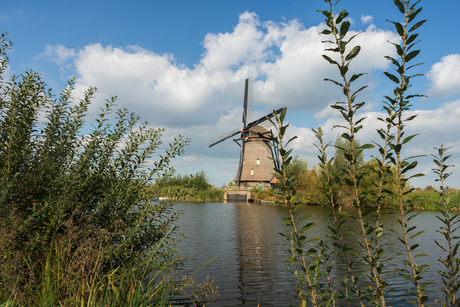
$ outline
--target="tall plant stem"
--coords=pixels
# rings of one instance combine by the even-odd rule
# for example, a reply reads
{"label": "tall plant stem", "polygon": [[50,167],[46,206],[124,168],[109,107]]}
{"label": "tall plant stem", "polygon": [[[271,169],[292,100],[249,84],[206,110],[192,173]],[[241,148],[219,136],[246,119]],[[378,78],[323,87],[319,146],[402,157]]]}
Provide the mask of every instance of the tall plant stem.
{"label": "tall plant stem", "polygon": [[[348,79],[347,74],[349,65],[353,58],[357,56],[360,50],[359,46],[354,47],[347,55],[345,52],[346,46],[354,37],[353,35],[349,40],[344,40],[350,25],[349,21],[343,21],[348,14],[344,9],[335,20],[334,16],[334,6],[331,1],[325,1],[329,3],[330,9],[325,15],[328,17],[326,21],[331,30],[327,32],[332,34],[334,38],[333,44],[337,47],[333,49],[327,49],[340,53],[340,64],[328,57],[322,56],[332,64],[336,64],[339,68],[343,83],[330,80],[343,88],[343,93],[346,98],[346,108],[340,106],[341,102],[336,103],[333,107],[339,110],[348,123],[348,132],[341,136],[350,143],[350,150],[343,153],[350,164],[350,168],[348,174],[351,180],[349,182],[345,181],[352,189],[352,195],[353,203],[358,211],[358,219],[362,236],[362,245],[366,252],[365,258],[369,265],[374,288],[376,289],[381,305],[386,306],[379,274],[376,268],[366,228],[368,227],[364,219],[362,209],[363,204],[360,197],[359,176],[360,171],[356,163],[358,152],[366,148],[372,148],[373,145],[362,146],[359,148],[355,147],[355,134],[363,127],[357,125],[364,119],[362,118],[355,121],[354,116],[365,103],[355,103],[356,96],[364,87],[357,91],[352,93],[350,89],[352,81],[357,79],[363,74],[354,74],[352,78]],[[363,305],[361,294],[356,281],[353,279],[354,288],[361,305]],[[338,31],[338,23],[340,23],[340,31]]]}
{"label": "tall plant stem", "polygon": [[[405,185],[402,181],[402,169],[401,150],[396,150],[397,160],[397,178],[399,210],[401,218],[401,223],[403,234],[403,239],[405,244],[408,261],[411,271],[414,287],[415,285],[418,302],[418,306],[424,306],[423,290],[421,289],[419,281],[420,277],[417,271],[417,265],[415,264],[411,249],[410,241],[407,229],[407,222],[405,216],[405,205],[403,201],[403,189]],[[406,104],[403,93],[407,90],[407,82],[405,73],[406,71],[406,61],[407,35],[403,35],[402,46],[403,53],[401,56],[401,60],[400,81],[399,86],[400,92],[399,97],[397,97],[398,104],[397,117],[397,131],[396,144],[400,149],[403,142],[402,138],[403,132],[402,130],[403,126],[403,114],[406,109]],[[407,33],[409,21],[409,3],[404,1],[403,4],[405,8],[404,19],[405,17],[403,28],[405,33]]]}
{"label": "tall plant stem", "polygon": [[292,229],[286,237],[290,242],[291,246],[291,251],[292,257],[288,259],[292,266],[300,266],[305,275],[301,277],[298,272],[293,272],[296,278],[296,285],[299,292],[299,297],[303,305],[306,300],[303,295],[302,283],[306,280],[307,285],[310,291],[309,296],[314,307],[318,306],[319,297],[315,283],[316,282],[318,266],[313,264],[314,269],[310,268],[313,266],[308,262],[308,257],[317,253],[315,249],[305,250],[306,244],[316,239],[312,239],[308,240],[304,233],[316,224],[310,222],[303,226],[298,225],[298,221],[306,220],[312,216],[311,214],[296,219],[296,213],[302,205],[298,200],[300,196],[296,196],[296,187],[294,184],[294,178],[288,174],[288,167],[291,160],[290,154],[292,150],[287,150],[286,147],[295,137],[284,143],[285,132],[289,124],[283,125],[287,109],[285,107],[279,116],[274,112],[274,121],[269,119],[276,129],[278,134],[276,138],[272,136],[272,140],[280,154],[281,160],[280,168],[275,168],[275,175],[280,181],[281,191],[277,191],[285,200],[285,204],[289,210],[289,215],[283,218],[284,223]]}
{"label": "tall plant stem", "polygon": [[[332,163],[332,159],[328,161],[326,150],[329,145],[330,144],[324,145],[322,130],[320,126],[317,131],[312,129],[320,143],[320,146],[315,145],[321,154],[320,159],[320,166],[323,170],[321,175],[324,177],[325,189],[325,193],[327,197],[328,203],[327,205],[331,208],[332,214],[330,215],[332,224],[333,225],[331,229],[334,235],[334,237],[337,241],[342,253],[339,255],[347,269],[347,273],[352,281],[355,292],[360,290],[355,285],[356,277],[353,272],[351,262],[348,256],[351,249],[344,241],[344,237],[342,233],[342,226],[345,224],[339,221],[345,217],[338,212],[341,212],[342,206],[335,200],[333,188],[334,184],[331,174],[330,164]],[[346,290],[345,295],[349,303],[349,294]],[[335,305],[335,299],[333,301]]]}
{"label": "tall plant stem", "polygon": [[460,246],[460,242],[458,242],[458,236],[454,236],[454,233],[459,229],[456,225],[460,222],[458,214],[453,214],[450,202],[449,190],[445,185],[445,180],[452,174],[445,171],[453,165],[446,165],[446,160],[452,156],[446,156],[445,152],[450,149],[441,145],[440,148],[434,148],[438,151],[438,155],[432,155],[435,159],[433,160],[438,167],[432,170],[432,171],[438,175],[438,179],[436,181],[440,182],[439,192],[438,193],[442,200],[438,202],[442,217],[438,216],[437,217],[444,225],[437,232],[442,234],[447,244],[447,248],[435,240],[435,242],[443,251],[447,253],[447,258],[441,257],[438,259],[445,267],[448,271],[437,271],[441,276],[444,287],[440,289],[444,292],[445,296],[444,306],[454,307],[460,305],[460,300],[456,295],[460,287],[459,264],[460,260],[457,256],[457,251]]}

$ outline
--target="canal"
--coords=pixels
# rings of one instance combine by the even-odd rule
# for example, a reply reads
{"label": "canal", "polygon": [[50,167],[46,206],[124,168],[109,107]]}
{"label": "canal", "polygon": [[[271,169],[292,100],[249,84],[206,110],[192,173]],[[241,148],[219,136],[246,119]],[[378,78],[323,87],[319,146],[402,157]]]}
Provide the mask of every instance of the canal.
{"label": "canal", "polygon": [[[182,255],[189,255],[186,267],[180,270],[180,274],[189,274],[212,258],[218,257],[197,272],[195,279],[200,283],[208,276],[213,276],[220,295],[205,306],[290,306],[298,306],[299,302],[295,298],[295,288],[291,274],[284,269],[289,266],[286,260],[288,243],[279,233],[285,233],[287,229],[279,215],[287,212],[286,208],[275,205],[236,203],[192,203],[182,202],[175,205],[175,209],[184,211],[176,225],[187,238],[176,244]],[[420,244],[417,253],[429,253],[430,257],[418,257],[419,264],[430,264],[431,268],[424,276],[424,281],[432,281],[438,284],[426,287],[431,302],[442,297],[441,287],[442,283],[437,270],[443,270],[443,266],[437,259],[441,256],[445,256],[434,242],[435,239],[442,243],[443,237],[435,231],[442,225],[436,217],[440,213],[432,212],[423,212],[411,221],[412,225],[417,225],[418,231],[422,230],[426,232],[415,238],[411,244]],[[382,240],[386,247],[386,256],[393,258],[385,262],[388,269],[396,269],[401,268],[405,259],[396,252],[403,252],[403,246],[389,229],[393,229],[397,234],[400,228],[396,214],[389,214],[382,217],[386,232]],[[300,214],[313,213],[311,220],[317,224],[306,233],[311,237],[329,241],[331,246],[330,231],[327,226],[330,225],[329,209],[315,206],[306,206],[300,210]],[[405,298],[412,299],[407,294],[405,289],[410,286],[406,280],[399,277],[387,280],[395,290],[388,295],[388,299],[395,299],[390,306],[406,306],[411,305],[401,299]],[[358,239],[350,234],[347,238],[349,245],[359,250]],[[339,265],[340,260],[334,259],[335,266]],[[353,226],[353,221],[349,221],[348,225]]]}

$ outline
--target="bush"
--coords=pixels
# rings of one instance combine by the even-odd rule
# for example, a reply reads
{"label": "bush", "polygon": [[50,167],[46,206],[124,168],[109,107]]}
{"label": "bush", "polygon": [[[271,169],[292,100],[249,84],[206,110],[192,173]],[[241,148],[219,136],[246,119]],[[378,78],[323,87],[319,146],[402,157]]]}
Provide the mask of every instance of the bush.
{"label": "bush", "polygon": [[[172,210],[170,202],[151,206],[151,195],[140,192],[155,179],[173,172],[169,166],[170,160],[182,153],[189,140],[179,136],[150,168],[144,167],[149,158],[158,152],[164,130],[150,128],[147,123],[140,123],[139,118],[125,109],[116,111],[114,120],[109,117],[117,97],[108,100],[90,133],[84,136],[80,131],[88,126],[85,120],[86,112],[96,89],[91,87],[76,104],[72,104],[73,79],[56,100],[37,72],[28,71],[21,75],[13,75],[10,81],[0,81],[0,233],[5,234],[0,241],[0,284],[4,288],[0,295],[0,302],[12,295],[20,301],[32,293],[37,295],[44,285],[43,273],[47,263],[57,251],[65,255],[73,255],[66,260],[75,261],[65,268],[72,274],[79,274],[70,267],[81,262],[81,268],[94,270],[96,276],[133,263],[142,263],[144,255],[151,250],[157,250],[160,241],[164,246],[170,239],[163,241],[177,215]],[[4,73],[8,62],[6,52],[10,44],[3,34],[0,42],[1,64],[0,71]],[[81,258],[79,249],[84,246],[88,258]],[[56,295],[67,297],[60,289]]]}

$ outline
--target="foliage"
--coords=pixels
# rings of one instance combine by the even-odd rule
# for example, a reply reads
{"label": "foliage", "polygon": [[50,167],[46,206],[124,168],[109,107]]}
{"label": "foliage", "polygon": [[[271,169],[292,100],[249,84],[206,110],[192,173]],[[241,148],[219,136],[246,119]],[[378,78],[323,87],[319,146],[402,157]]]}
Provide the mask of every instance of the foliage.
{"label": "foliage", "polygon": [[406,190],[409,178],[423,175],[418,174],[407,177],[403,175],[417,166],[417,161],[413,161],[414,157],[402,158],[403,149],[417,135],[405,136],[405,128],[417,115],[406,116],[406,112],[410,110],[412,98],[423,96],[416,94],[408,94],[411,80],[421,74],[408,75],[411,71],[421,63],[410,63],[421,51],[413,49],[417,42],[418,33],[413,32],[426,22],[426,20],[419,21],[414,24],[416,16],[421,12],[422,8],[417,8],[418,1],[411,5],[409,1],[394,0],[396,5],[404,19],[403,23],[390,21],[395,27],[400,39],[400,43],[390,43],[396,47],[397,54],[401,57],[397,59],[387,56],[386,57],[394,66],[397,74],[384,73],[396,86],[394,90],[394,96],[385,96],[385,104],[384,108],[388,117],[384,120],[392,130],[396,130],[389,145],[394,155],[387,158],[396,166],[396,172],[395,181],[398,188],[396,206],[400,214],[399,220],[402,230],[402,236],[398,239],[405,245],[407,259],[405,263],[406,269],[402,269],[398,274],[414,285],[415,290],[408,290],[418,301],[408,300],[409,302],[422,307],[429,298],[425,294],[425,287],[431,282],[423,282],[423,273],[428,269],[430,265],[417,265],[415,258],[423,254],[414,254],[419,244],[411,244],[411,240],[424,232],[416,232],[415,226],[409,228],[407,222],[418,214],[410,215],[411,209],[411,204],[415,199],[405,199],[405,195],[409,194],[413,189]]}
{"label": "foliage", "polygon": [[209,274],[206,279],[203,283],[199,283],[194,279],[190,276],[185,276],[182,278],[183,284],[179,290],[179,294],[188,298],[189,298],[194,306],[204,306],[205,303],[210,302],[216,299],[220,295],[218,291],[218,286],[215,285],[214,280],[214,276],[211,280]]}
{"label": "foliage", "polygon": [[[0,301],[5,301],[9,297],[19,302],[29,299],[40,299],[40,294],[55,293],[57,301],[68,300],[73,289],[83,289],[88,279],[97,282],[125,274],[137,274],[131,280],[138,287],[158,285],[157,279],[147,278],[146,284],[142,286],[145,272],[169,272],[174,261],[168,234],[177,215],[172,210],[171,201],[151,206],[151,195],[141,193],[153,179],[162,177],[172,172],[170,160],[182,153],[189,140],[182,137],[175,138],[164,153],[158,156],[163,129],[153,129],[146,123],[140,123],[139,118],[125,109],[116,111],[114,119],[109,116],[114,105],[116,96],[108,101],[96,120],[91,132],[85,135],[80,132],[89,128],[84,117],[96,88],[89,88],[77,103],[73,105],[71,96],[74,83],[72,79],[57,100],[53,96],[37,72],[28,71],[21,75],[13,75],[9,81],[1,81],[0,86],[0,216],[1,233],[10,235],[3,238],[1,242],[0,282],[3,288],[0,294]],[[66,291],[60,290],[62,278],[57,275],[61,269],[67,274],[80,274],[80,268],[94,275],[82,275],[81,285],[68,285]],[[5,71],[7,63],[6,51],[10,44],[3,35],[0,43],[1,71]],[[149,158],[156,155],[159,159],[146,167]],[[91,293],[82,290],[83,299],[90,299]],[[116,282],[125,289],[124,277]],[[125,271],[135,264],[137,269],[133,271]],[[86,245],[87,257],[80,249]]]}
{"label": "foliage", "polygon": [[[363,127],[362,123],[365,118],[360,116],[358,112],[364,106],[366,102],[357,102],[358,94],[368,86],[362,86],[356,90],[352,90],[354,83],[365,73],[354,73],[351,77],[347,74],[351,63],[360,53],[361,47],[357,45],[347,52],[348,45],[359,33],[353,36],[347,35],[351,23],[346,18],[349,12],[342,10],[336,18],[334,14],[334,9],[338,2],[334,4],[329,0],[325,0],[329,5],[329,10],[321,11],[324,16],[328,28],[321,33],[332,38],[326,42],[330,47],[325,50],[333,53],[337,60],[323,54],[324,59],[338,68],[341,77],[340,81],[325,78],[342,89],[344,101],[339,101],[330,106],[339,111],[348,126],[339,125],[335,126],[346,131],[340,135],[347,147],[338,140],[337,153],[338,161],[334,160],[333,164],[340,169],[335,172],[336,178],[343,178],[346,187],[342,190],[343,196],[339,194],[339,202],[343,202],[347,198],[351,199],[353,206],[357,208],[358,216],[354,217],[359,223],[360,238],[359,242],[362,248],[362,262],[367,271],[362,273],[368,285],[367,293],[358,286],[359,277],[352,273],[352,261],[346,263],[351,283],[351,289],[358,305],[364,306],[366,301],[384,306],[386,305],[384,296],[387,283],[384,280],[379,260],[382,253],[378,246],[378,237],[381,230],[379,223],[379,210],[377,213],[374,226],[369,221],[372,212],[368,210],[364,211],[364,202],[366,195],[361,186],[361,180],[366,173],[362,166],[362,154],[363,150],[375,147],[370,144],[360,145],[355,137]],[[361,254],[357,252],[350,258]],[[354,233],[353,229],[347,231]],[[348,297],[349,302],[352,297]]]}
{"label": "foliage", "polygon": [[[333,179],[337,182],[342,185],[344,184],[344,174],[349,175],[352,166],[350,162],[346,159],[344,154],[350,152],[351,148],[351,142],[347,141],[338,135],[334,144],[334,146],[336,149],[332,165],[332,169]],[[358,149],[361,145],[360,141],[358,139],[354,138],[352,142],[354,149],[354,154],[356,157],[356,161],[355,166],[360,170],[363,165],[364,161],[364,157],[363,152]]]}
{"label": "foliage", "polygon": [[[296,217],[296,210],[290,210],[290,216],[283,217],[283,221],[291,230],[287,238],[291,244],[291,256],[288,260],[292,266],[303,268],[303,273],[294,272],[302,306],[306,296],[314,306],[325,301],[318,298],[329,295],[332,304],[343,300],[350,305],[370,305],[387,306],[386,296],[389,291],[387,276],[392,273],[384,267],[389,258],[385,253],[387,248],[381,245],[380,237],[387,234],[380,218],[384,207],[393,206],[398,209],[402,236],[398,238],[406,248],[404,267],[398,271],[399,276],[411,282],[413,286],[406,291],[416,297],[418,301],[406,300],[422,307],[428,299],[424,289],[429,283],[422,280],[423,273],[427,270],[428,265],[418,265],[414,259],[423,255],[414,255],[418,245],[410,242],[423,232],[415,232],[416,226],[408,227],[407,223],[418,215],[411,213],[414,201],[411,195],[413,189],[408,184],[408,180],[416,175],[409,176],[408,172],[416,167],[418,162],[402,157],[403,149],[416,135],[404,136],[404,130],[408,123],[417,116],[405,116],[411,106],[410,100],[421,95],[408,94],[411,79],[421,74],[407,75],[409,71],[420,64],[408,65],[421,51],[414,49],[418,34],[413,33],[426,21],[414,21],[422,9],[417,7],[419,1],[411,5],[409,0],[394,0],[396,7],[403,15],[404,23],[393,22],[400,37],[400,43],[394,43],[399,58],[386,57],[395,67],[397,75],[385,72],[386,76],[395,83],[394,96],[385,96],[384,109],[386,116],[379,119],[385,126],[377,131],[383,143],[376,143],[380,156],[364,164],[362,158],[363,150],[375,147],[371,144],[359,145],[356,136],[363,128],[363,117],[358,113],[366,103],[357,101],[358,95],[366,86],[351,90],[354,84],[364,73],[348,74],[351,62],[360,54],[361,46],[355,46],[349,50],[350,43],[359,33],[353,36],[347,34],[351,24],[346,9],[337,14],[333,13],[338,1],[325,0],[330,10],[319,11],[324,15],[327,28],[320,33],[330,36],[326,49],[334,55],[323,55],[324,59],[338,68],[340,80],[324,79],[341,88],[345,99],[332,105],[342,116],[346,124],[333,127],[345,130],[336,141],[337,150],[334,158],[328,159],[326,149],[331,144],[324,144],[322,129],[313,130],[320,144],[315,146],[319,149],[321,188],[324,194],[323,204],[331,208],[331,240],[336,248],[333,252],[342,263],[339,267],[340,272],[337,278],[343,281],[336,301],[334,296],[336,284],[330,278],[330,254],[327,242],[321,242],[319,250],[313,248],[307,254],[305,242],[315,238],[305,236],[299,241],[304,232],[298,230],[297,223],[309,217]],[[286,182],[286,188],[282,191],[287,205],[296,207],[296,187],[283,169],[276,170],[278,177]],[[450,261],[444,261],[449,273],[444,273],[446,301],[452,298],[453,288],[452,273],[456,250],[449,250]],[[348,246],[345,239],[349,234],[358,239],[361,249],[355,250]],[[351,203],[356,209],[356,217],[342,210],[343,206]],[[281,141],[287,126],[278,125],[279,139],[278,146],[284,150]],[[285,151],[281,155],[289,165],[291,151]],[[318,276],[326,277],[327,283],[318,283]],[[350,219],[354,220],[358,227],[347,226]],[[307,285],[307,293],[302,288],[303,283]],[[282,117],[277,123],[284,122]],[[446,233],[447,226],[442,231]],[[450,237],[445,235],[448,242]]]}
{"label": "foliage", "polygon": [[169,178],[162,178],[156,181],[155,183],[159,188],[175,186],[186,186],[201,191],[209,189],[212,185],[208,183],[208,179],[204,171],[202,171],[194,175],[181,175],[179,174]]}
{"label": "foliage", "polygon": [[[381,164],[378,159],[373,159],[370,161],[364,162],[363,166],[366,170],[365,174],[362,177],[361,182],[361,186],[363,190],[367,192],[367,194],[363,201],[367,206],[372,207],[378,204],[382,207],[389,208],[393,206],[398,189],[396,185],[392,179],[396,174],[396,167],[394,166],[390,167],[387,171],[389,174],[379,179],[379,171],[381,171]],[[379,199],[378,195],[380,191],[380,183],[386,189],[387,193],[386,197]]]}
{"label": "foliage", "polygon": [[[312,214],[308,214],[301,217],[296,217],[297,211],[301,208],[300,195],[295,195],[298,188],[296,181],[296,175],[288,171],[293,159],[291,155],[292,149],[288,150],[286,146],[297,137],[293,137],[284,143],[285,132],[289,125],[283,123],[288,108],[284,108],[279,116],[273,111],[274,120],[269,119],[275,127],[277,135],[272,137],[274,147],[280,154],[279,168],[275,168],[275,176],[279,181],[280,190],[276,191],[284,200],[283,204],[289,208],[289,214],[283,217],[283,222],[289,227],[290,231],[286,234],[282,234],[290,243],[288,250],[291,256],[287,258],[291,266],[287,270],[294,275],[296,284],[297,294],[302,306],[306,305],[306,301],[310,301],[315,307],[329,302],[324,294],[324,290],[321,284],[319,284],[319,279],[321,272],[319,268],[321,261],[315,248],[309,248],[310,244],[318,239],[307,239],[306,232],[316,224],[307,220],[312,217]],[[304,291],[305,285],[308,291]]]}
{"label": "foliage", "polygon": [[445,180],[452,174],[447,172],[447,169],[452,166],[445,163],[451,156],[446,156],[445,153],[450,148],[446,148],[441,145],[440,148],[434,148],[438,151],[437,155],[432,155],[437,168],[433,169],[433,172],[439,176],[436,181],[440,182],[439,193],[441,200],[437,202],[437,203],[441,210],[441,216],[437,216],[440,221],[444,224],[440,229],[439,233],[443,234],[445,241],[447,245],[443,245],[436,241],[435,242],[443,251],[447,253],[447,258],[440,257],[439,261],[445,266],[446,271],[438,271],[441,276],[444,287],[441,289],[445,295],[444,306],[458,306],[460,303],[460,298],[458,298],[457,293],[460,288],[460,281],[459,268],[460,258],[457,257],[457,252],[460,245],[458,241],[459,236],[454,236],[458,229],[458,214],[453,214],[448,191],[445,185]]}
{"label": "foliage", "polygon": [[[416,200],[411,203],[414,209],[429,210],[433,211],[440,209],[438,203],[442,201],[442,198],[439,194],[440,190],[432,189],[434,190],[415,190],[408,194],[407,198],[413,198]],[[458,211],[460,208],[460,191],[446,187],[444,190],[445,195],[449,197],[449,203],[452,211]]]}
{"label": "foliage", "polygon": [[164,197],[176,200],[183,201],[223,201],[224,190],[215,188],[210,184],[203,170],[195,175],[178,175],[168,178],[164,178],[155,182],[155,184],[151,185],[147,188],[148,193],[152,194],[158,197]]}
{"label": "foliage", "polygon": [[277,195],[276,190],[274,190],[271,188],[267,190],[257,191],[256,198],[254,199],[258,200],[262,200],[274,202],[279,203],[284,203],[284,199],[278,194]]}

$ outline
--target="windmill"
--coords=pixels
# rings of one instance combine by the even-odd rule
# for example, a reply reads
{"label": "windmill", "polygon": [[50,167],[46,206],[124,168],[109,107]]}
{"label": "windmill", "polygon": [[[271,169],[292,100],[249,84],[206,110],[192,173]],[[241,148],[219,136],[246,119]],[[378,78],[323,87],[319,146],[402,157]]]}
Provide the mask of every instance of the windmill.
{"label": "windmill", "polygon": [[[268,118],[273,117],[273,112],[256,120],[249,122],[252,118],[253,108],[253,88],[254,86],[252,77],[245,80],[244,102],[243,106],[242,127],[238,127],[223,135],[211,139],[209,147],[216,145],[228,139],[240,134],[239,138],[232,140],[240,146],[240,156],[237,173],[234,180],[239,188],[241,183],[248,183],[252,185],[267,183],[273,181],[273,168],[277,167],[278,155],[271,143],[271,138],[272,134],[271,129],[272,125]],[[276,110],[276,114],[281,114],[282,108]]]}

